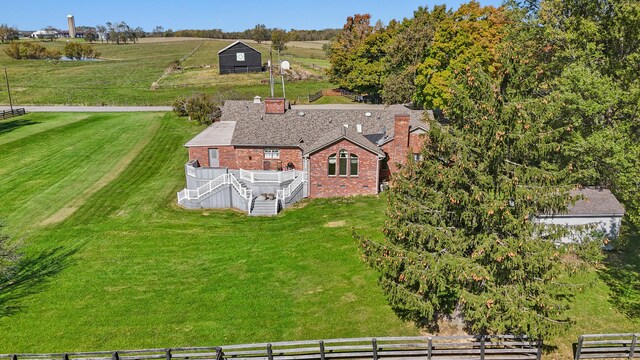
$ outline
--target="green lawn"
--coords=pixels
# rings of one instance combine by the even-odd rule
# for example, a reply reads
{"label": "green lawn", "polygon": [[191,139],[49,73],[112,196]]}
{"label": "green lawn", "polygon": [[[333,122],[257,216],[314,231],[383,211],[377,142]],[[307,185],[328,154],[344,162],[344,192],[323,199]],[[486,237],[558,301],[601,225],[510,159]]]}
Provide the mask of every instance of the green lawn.
{"label": "green lawn", "polygon": [[[352,229],[379,240],[384,220],[384,198],[370,197],[307,201],[272,218],[253,218],[234,211],[186,211],[175,206],[175,193],[184,186],[183,165],[188,156],[181,144],[203,128],[168,114],[156,113],[130,114],[29,114],[21,118],[0,121],[0,216],[7,226],[1,230],[24,244],[34,274],[48,273],[42,284],[8,294],[17,297],[0,296],[0,353],[118,349],[224,344],[322,338],[419,334],[419,329],[396,318],[376,282],[375,275],[359,258],[357,246],[351,236]],[[568,359],[579,333],[639,331],[640,325],[640,244],[631,240],[631,245],[602,266],[572,279],[577,293],[570,316],[576,322],[567,333],[546,342],[551,351],[545,359]]]}
{"label": "green lawn", "polygon": [[[7,67],[11,85],[14,104],[23,105],[44,105],[53,104],[98,106],[109,105],[169,105],[179,96],[193,92],[220,93],[227,97],[241,99],[252,99],[256,94],[264,97],[269,94],[268,84],[261,84],[261,80],[269,79],[266,73],[230,77],[218,75],[218,50],[228,45],[230,41],[191,38],[171,39],[154,38],[141,40],[138,44],[115,45],[98,43],[94,45],[101,54],[101,61],[73,61],[15,60],[8,57],[3,51],[7,45],[0,45],[0,68]],[[326,65],[326,57],[321,49],[290,47],[283,56],[294,64],[319,74]],[[316,80],[292,83],[287,88],[287,97],[296,102],[303,102],[309,93],[332,87],[328,82]],[[183,59],[185,71],[173,73],[161,79],[172,62]],[[62,50],[66,41],[41,42],[44,46]],[[257,46],[263,53],[263,61],[268,60],[268,48],[262,44]],[[8,99],[3,91],[0,95],[0,105],[8,104]],[[157,89],[151,90],[152,84],[157,83]]]}
{"label": "green lawn", "polygon": [[[43,267],[65,265],[44,287],[11,303],[20,306],[20,311],[0,317],[0,353],[201,345],[356,336],[417,334],[417,328],[398,319],[388,306],[373,274],[360,259],[350,232],[352,228],[380,239],[384,202],[375,197],[314,201],[299,209],[287,211],[274,218],[254,218],[232,211],[188,211],[175,207],[175,192],[184,186],[183,164],[187,156],[182,144],[202,128],[170,115],[150,114],[30,114],[22,118],[33,123],[0,134],[0,140],[11,135],[12,139],[0,145],[0,192],[4,201],[0,213],[7,226],[2,230],[25,243],[31,257],[62,246],[56,254],[39,259]],[[77,251],[66,259],[68,251]]]}

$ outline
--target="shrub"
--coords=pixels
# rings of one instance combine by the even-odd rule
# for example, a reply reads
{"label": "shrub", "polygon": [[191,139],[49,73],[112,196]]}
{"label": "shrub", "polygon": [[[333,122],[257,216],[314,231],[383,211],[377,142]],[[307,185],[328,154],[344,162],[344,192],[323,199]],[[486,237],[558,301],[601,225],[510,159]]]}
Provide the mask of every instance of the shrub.
{"label": "shrub", "polygon": [[217,105],[218,101],[212,96],[201,93],[196,93],[188,97],[181,97],[175,100],[173,104],[173,111],[180,116],[189,116],[191,120],[194,120],[201,124],[209,124],[220,118],[221,114],[221,110]]}
{"label": "shrub", "polygon": [[76,42],[70,42],[65,45],[64,54],[67,58],[77,60],[89,59],[93,59],[99,57],[100,53],[95,50],[91,44],[84,44]]}

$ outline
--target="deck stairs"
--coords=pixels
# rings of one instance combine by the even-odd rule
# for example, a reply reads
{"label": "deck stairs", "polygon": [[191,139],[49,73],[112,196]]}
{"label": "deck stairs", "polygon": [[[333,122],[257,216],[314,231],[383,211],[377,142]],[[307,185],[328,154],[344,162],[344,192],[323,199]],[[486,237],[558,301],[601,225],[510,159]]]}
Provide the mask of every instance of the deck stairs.
{"label": "deck stairs", "polygon": [[277,201],[276,199],[264,199],[264,197],[259,196],[254,199],[253,207],[250,213],[251,216],[272,216],[277,214],[278,210],[276,207]]}

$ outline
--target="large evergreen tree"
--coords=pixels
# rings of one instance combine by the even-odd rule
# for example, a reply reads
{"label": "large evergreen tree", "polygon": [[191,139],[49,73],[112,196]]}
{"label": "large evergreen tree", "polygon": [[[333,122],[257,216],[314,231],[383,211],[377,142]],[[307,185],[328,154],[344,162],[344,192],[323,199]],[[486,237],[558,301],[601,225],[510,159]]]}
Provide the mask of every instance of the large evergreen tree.
{"label": "large evergreen tree", "polygon": [[555,241],[563,234],[561,229],[542,228],[533,221],[534,214],[565,211],[571,200],[568,187],[562,183],[567,171],[555,165],[562,147],[559,141],[568,130],[558,126],[543,102],[539,68],[522,51],[536,51],[524,48],[522,43],[505,42],[498,72],[489,72],[481,65],[466,67],[451,87],[452,101],[447,109],[450,125],[432,123],[427,142],[422,151],[423,162],[410,161],[392,178],[385,231],[386,241],[382,243],[361,239],[365,259],[380,272],[380,281],[393,307],[408,318],[433,325],[441,316],[459,314],[473,333],[521,333],[543,338],[558,332],[570,323],[566,315],[571,290],[561,283],[562,267]]}

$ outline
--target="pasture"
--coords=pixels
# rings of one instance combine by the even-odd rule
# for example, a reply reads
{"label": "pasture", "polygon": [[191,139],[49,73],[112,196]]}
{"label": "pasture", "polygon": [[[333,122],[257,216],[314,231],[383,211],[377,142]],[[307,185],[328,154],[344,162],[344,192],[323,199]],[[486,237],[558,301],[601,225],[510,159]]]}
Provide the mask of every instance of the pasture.
{"label": "pasture", "polygon": [[[97,106],[120,105],[169,105],[179,96],[194,92],[217,93],[224,98],[236,98],[249,99],[256,95],[269,96],[269,86],[261,83],[268,78],[268,73],[220,76],[217,69],[217,52],[229,44],[229,40],[220,40],[185,38],[154,38],[143,39],[137,44],[120,45],[95,43],[95,47],[101,54],[101,61],[71,61],[15,60],[8,57],[3,50],[7,45],[0,45],[0,67],[7,67],[11,84],[14,103],[20,105],[82,105]],[[303,69],[316,75],[322,75],[328,63],[324,53],[316,42],[304,45],[293,43],[282,56],[293,64],[294,69]],[[287,97],[293,102],[305,102],[308,94],[333,86],[325,80],[316,79],[287,83]],[[66,42],[62,40],[40,42],[47,47],[62,50]],[[268,45],[251,43],[263,53],[263,63],[268,59]],[[181,70],[169,71],[171,64],[179,61]],[[0,104],[9,104],[4,92],[0,99]],[[282,95],[277,85],[276,97]]]}
{"label": "pasture", "polygon": [[[175,206],[175,193],[184,186],[183,166],[188,154],[182,145],[203,127],[164,113],[60,114],[32,114],[0,122],[0,184],[2,231],[23,244],[26,250],[25,272],[34,276],[28,288],[14,287],[0,296],[0,353],[176,347],[326,338],[420,334],[421,330],[402,320],[390,309],[372,271],[360,259],[351,229],[381,241],[385,205],[384,196],[345,198],[307,201],[272,218],[256,218],[232,211],[188,211]],[[640,246],[633,242],[624,253],[616,253],[609,262],[571,279],[577,293],[570,315],[574,322],[569,332],[545,342],[549,352],[544,358],[563,359],[571,357],[571,345],[581,333],[629,332],[638,330]]]}

